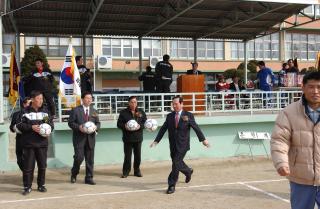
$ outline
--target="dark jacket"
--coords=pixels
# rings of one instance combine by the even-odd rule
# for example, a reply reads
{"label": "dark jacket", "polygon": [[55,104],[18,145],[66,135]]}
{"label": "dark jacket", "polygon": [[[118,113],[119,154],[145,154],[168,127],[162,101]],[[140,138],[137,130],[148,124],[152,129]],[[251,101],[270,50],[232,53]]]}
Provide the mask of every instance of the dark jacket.
{"label": "dark jacket", "polygon": [[[237,90],[234,83],[232,83],[234,82],[230,83],[229,88],[229,90],[231,90],[236,92]],[[245,90],[245,87],[244,86],[240,86],[238,85],[240,91]]]}
{"label": "dark jacket", "polygon": [[293,66],[293,67],[287,69],[286,72],[287,73],[294,73],[298,74],[299,72],[298,68],[297,68]]}
{"label": "dark jacket", "polygon": [[30,96],[29,95],[32,90],[37,90],[43,93],[48,93],[52,94],[54,89],[53,88],[54,76],[53,78],[52,72],[50,69],[44,68],[41,74],[39,73],[37,69],[33,70],[30,75],[24,78],[26,96]]}
{"label": "dark jacket", "polygon": [[33,125],[40,125],[44,123],[46,123],[50,125],[53,131],[54,127],[53,122],[51,117],[48,112],[48,110],[44,107],[39,108],[38,111],[37,111],[30,106],[22,110],[22,117],[21,122],[17,123],[16,126],[22,133],[21,138],[23,147],[47,147],[48,145],[48,139],[33,131],[32,126]]}
{"label": "dark jacket", "polygon": [[190,75],[198,75],[202,74],[202,71],[198,70],[197,69],[195,74],[192,69],[188,70],[187,69],[187,74]]}
{"label": "dark jacket", "polygon": [[[121,111],[117,122],[117,127],[122,130],[123,135],[122,138],[123,142],[139,142],[143,141],[143,130],[145,121],[147,120],[146,115],[144,111],[140,109],[136,109],[134,116],[128,106],[127,108]],[[135,131],[129,131],[125,129],[125,125],[129,120],[133,120],[132,119],[136,120],[140,126],[140,129]]]}
{"label": "dark jacket", "polygon": [[[14,112],[12,115],[10,126],[10,128],[9,126],[11,132],[15,133],[16,132],[15,128],[16,124],[20,123],[21,121],[22,116],[23,112],[23,110],[19,110],[19,111]],[[17,133],[16,134],[16,141],[17,145],[23,146],[22,145],[21,137],[22,135],[18,133]]]}
{"label": "dark jacket", "polygon": [[139,81],[143,81],[143,88],[144,92],[154,92],[155,90],[156,83],[155,82],[155,73],[151,72],[145,72],[140,76],[138,77]]}
{"label": "dark jacket", "polygon": [[172,112],[168,114],[164,123],[159,131],[157,136],[155,140],[156,142],[160,142],[165,132],[168,130],[170,148],[171,154],[172,152],[176,153],[177,152],[182,153],[186,152],[191,149],[190,148],[190,130],[191,126],[192,128],[195,132],[200,142],[205,140],[205,138],[202,132],[195,121],[194,117],[192,113],[186,111],[182,111],[177,129],[175,126],[175,112]]}
{"label": "dark jacket", "polygon": [[81,90],[82,94],[84,92],[92,92],[92,77],[90,73],[90,70],[85,67],[84,65],[79,65],[81,66],[77,66],[78,68],[81,80]]}
{"label": "dark jacket", "polygon": [[[82,105],[81,105],[72,109],[68,122],[69,127],[73,130],[73,146],[76,147],[84,147],[87,140],[91,149],[95,148],[95,137],[96,133],[88,134],[84,133],[80,131],[79,126],[85,123],[86,121],[85,117],[85,113]],[[89,121],[93,122],[97,127],[97,131],[100,127],[100,123],[98,114],[96,110],[91,106],[90,105],[89,114]]]}
{"label": "dark jacket", "polygon": [[163,77],[167,78],[172,80],[173,68],[173,67],[169,62],[161,61],[157,63],[155,68],[156,78],[156,79],[160,80],[164,78]]}

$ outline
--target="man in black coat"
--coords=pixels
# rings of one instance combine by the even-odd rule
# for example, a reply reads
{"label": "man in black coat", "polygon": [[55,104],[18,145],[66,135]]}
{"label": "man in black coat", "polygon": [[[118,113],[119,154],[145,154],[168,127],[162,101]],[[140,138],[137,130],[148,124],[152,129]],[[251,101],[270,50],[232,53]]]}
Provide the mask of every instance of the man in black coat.
{"label": "man in black coat", "polygon": [[85,65],[83,65],[83,60],[82,56],[76,56],[75,58],[77,66],[79,71],[81,82],[80,81],[81,87],[81,92],[92,92],[92,76],[90,72],[90,69],[87,69]]}
{"label": "man in black coat", "polygon": [[81,96],[83,105],[78,106],[72,109],[68,122],[69,127],[73,130],[74,159],[73,166],[71,170],[71,180],[70,178],[71,183],[75,183],[78,173],[79,175],[80,166],[85,158],[86,168],[85,184],[93,185],[97,184],[93,180],[94,153],[95,143],[95,138],[96,132],[89,134],[86,132],[83,126],[86,122],[91,121],[96,125],[97,131],[100,127],[100,123],[97,111],[91,106],[92,100],[92,94],[89,92],[84,92]]}
{"label": "man in black coat", "polygon": [[52,118],[47,109],[43,105],[43,94],[39,91],[32,91],[30,95],[31,95],[31,105],[23,110],[21,122],[16,124],[16,128],[22,132],[21,138],[22,142],[23,150],[23,179],[24,189],[22,194],[25,195],[29,194],[32,190],[33,174],[34,174],[35,162],[37,163],[38,171],[37,181],[38,187],[38,192],[46,192],[47,190],[45,186],[45,176],[47,164],[48,137],[40,135],[40,124],[46,123],[50,125],[52,130],[54,129]]}
{"label": "man in black coat", "polygon": [[155,92],[155,73],[152,72],[152,68],[149,66],[146,67],[146,72],[141,75],[138,79],[143,82],[143,91],[147,93],[154,92]]}
{"label": "man in black coat", "polygon": [[156,91],[159,93],[170,93],[170,86],[172,82],[173,67],[169,61],[170,60],[170,56],[166,54],[164,55],[163,56],[163,61],[161,61],[157,63],[155,68],[156,80]]}
{"label": "man in black coat", "polygon": [[[140,170],[141,156],[141,146],[143,139],[143,132],[144,124],[147,118],[145,112],[142,110],[137,108],[137,100],[136,96],[131,96],[128,100],[128,107],[121,111],[117,123],[117,127],[122,130],[123,135],[122,138],[124,145],[124,160],[122,172],[122,178],[126,178],[129,174],[131,169],[131,162],[132,150],[134,154],[134,175],[138,177],[143,177]],[[138,127],[134,130],[130,130],[127,126],[127,122],[130,120],[136,120]]]}
{"label": "man in black coat", "polygon": [[22,156],[23,152],[23,148],[22,144],[23,142],[21,139],[21,131],[17,129],[16,125],[21,122],[23,111],[25,108],[29,106],[31,101],[29,97],[25,97],[22,103],[23,106],[22,109],[13,113],[10,126],[9,129],[10,127],[11,132],[16,133],[16,147],[15,151],[16,153],[17,163],[21,171],[23,171],[23,160]]}
{"label": "man in black coat", "polygon": [[54,98],[53,93],[54,95],[54,88],[53,84],[55,80],[51,70],[49,68],[45,68],[44,65],[43,61],[41,58],[37,58],[35,62],[36,68],[27,76],[23,78],[23,80],[25,84],[25,88],[26,96],[30,96],[28,93],[35,90],[36,91],[40,91],[43,95],[46,104],[48,109],[50,112],[51,116],[55,116],[56,106],[55,108]]}
{"label": "man in black coat", "polygon": [[193,114],[189,112],[183,110],[183,98],[179,96],[174,97],[172,102],[174,111],[168,114],[164,123],[159,131],[157,136],[153,143],[149,146],[152,147],[158,144],[162,138],[165,132],[168,130],[169,138],[170,150],[170,154],[172,161],[172,170],[168,178],[168,185],[167,194],[171,194],[175,192],[175,187],[177,180],[178,182],[179,171],[183,173],[186,177],[185,181],[186,183],[190,182],[193,169],[188,167],[183,160],[188,150],[190,150],[190,127],[194,130],[200,142],[202,142],[204,146],[208,147],[210,146],[208,140],[204,136],[202,132],[195,121]]}
{"label": "man in black coat", "polygon": [[187,74],[190,75],[199,75],[203,73],[199,70],[198,69],[198,64],[199,63],[195,62],[190,63],[192,64],[192,69],[188,70],[187,69]]}

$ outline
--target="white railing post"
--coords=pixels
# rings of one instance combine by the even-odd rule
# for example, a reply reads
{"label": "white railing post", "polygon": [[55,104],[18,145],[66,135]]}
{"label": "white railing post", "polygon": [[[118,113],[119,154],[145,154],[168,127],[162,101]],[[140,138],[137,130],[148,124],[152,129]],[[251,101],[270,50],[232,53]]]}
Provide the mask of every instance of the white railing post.
{"label": "white railing post", "polygon": [[62,122],[62,109],[61,98],[62,97],[58,96],[58,110],[59,118],[59,122]]}

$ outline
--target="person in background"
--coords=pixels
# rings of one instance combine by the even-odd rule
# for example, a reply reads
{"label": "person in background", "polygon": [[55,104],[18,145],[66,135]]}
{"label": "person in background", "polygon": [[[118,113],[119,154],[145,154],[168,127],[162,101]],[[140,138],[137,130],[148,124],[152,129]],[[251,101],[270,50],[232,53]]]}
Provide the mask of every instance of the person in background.
{"label": "person in background", "polygon": [[234,82],[230,83],[229,88],[229,90],[236,92],[241,92],[239,91],[245,90],[245,88],[243,84],[244,83],[240,81],[239,77],[235,75],[235,76],[232,77],[232,81]]}
{"label": "person in background", "polygon": [[146,72],[143,73],[138,79],[143,82],[143,91],[146,93],[150,93],[155,92],[155,73],[152,72],[152,68],[149,66],[146,67]]}
{"label": "person in background", "polygon": [[257,74],[257,79],[259,82],[259,89],[263,91],[272,91],[273,83],[274,85],[274,79],[275,81],[274,75],[271,69],[265,66],[265,62],[263,61],[259,61],[258,64],[259,69],[260,69],[258,73]]}
{"label": "person in background", "polygon": [[190,75],[199,75],[203,73],[199,70],[198,69],[198,63],[196,62],[191,62],[192,68],[193,69],[187,70],[187,74]]}
{"label": "person in background", "polygon": [[221,74],[219,75],[218,76],[218,82],[216,84],[216,91],[221,92],[221,91],[225,91],[229,90],[229,84],[225,82],[224,76]]}
{"label": "person in background", "polygon": [[280,87],[284,87],[285,85],[285,81],[284,83],[285,79],[284,78],[289,68],[289,65],[287,63],[283,63],[282,65],[282,69],[279,71],[278,76],[278,86]]}
{"label": "person in background", "polygon": [[287,68],[286,73],[296,73],[298,76],[299,70],[298,68],[294,66],[294,60],[293,59],[289,59],[287,62],[288,66],[288,70]]}
{"label": "person in background", "polygon": [[157,63],[155,68],[156,80],[156,91],[159,93],[170,93],[170,86],[172,82],[173,67],[169,61],[170,60],[170,56],[166,54],[164,55],[163,56],[163,61],[161,61]]}
{"label": "person in background", "polygon": [[30,96],[30,92],[35,91],[39,91],[42,93],[51,116],[53,117],[55,116],[56,108],[55,106],[53,92],[54,94],[54,87],[53,85],[54,81],[54,77],[51,70],[49,68],[45,68],[44,65],[43,61],[40,57],[35,60],[36,69],[32,70],[30,74],[26,77],[24,79],[25,84],[27,87],[28,91],[25,91],[26,96]]}
{"label": "person in background", "polygon": [[17,129],[16,125],[21,122],[23,111],[26,108],[30,105],[31,101],[32,100],[28,97],[25,97],[23,100],[22,104],[22,108],[14,113],[13,114],[11,120],[10,128],[11,132],[16,133],[16,147],[15,151],[16,153],[17,163],[21,171],[23,171],[23,157],[22,159],[23,152],[23,148],[22,144],[23,142],[21,139],[22,136],[20,130]]}
{"label": "person in background", "polygon": [[[117,127],[122,130],[122,138],[124,146],[124,160],[121,178],[127,178],[130,172],[131,168],[131,164],[132,150],[134,155],[134,165],[133,163],[134,171],[134,176],[139,177],[143,177],[140,169],[141,159],[141,147],[143,139],[143,132],[144,124],[147,120],[145,112],[141,109],[138,108],[137,104],[138,104],[136,96],[131,96],[128,100],[128,108],[121,110],[117,123]],[[129,130],[126,125],[129,120],[135,120],[138,124],[137,130]]]}
{"label": "person in background", "polygon": [[76,56],[75,58],[78,69],[80,74],[81,82],[81,92],[88,92],[92,93],[92,77],[90,71],[90,69],[86,68],[87,67],[83,65],[83,60],[82,56]]}

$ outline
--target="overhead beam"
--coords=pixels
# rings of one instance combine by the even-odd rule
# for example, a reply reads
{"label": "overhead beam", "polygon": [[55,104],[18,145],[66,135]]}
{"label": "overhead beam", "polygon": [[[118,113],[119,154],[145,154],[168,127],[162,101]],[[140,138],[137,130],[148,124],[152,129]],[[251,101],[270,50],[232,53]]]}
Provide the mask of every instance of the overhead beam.
{"label": "overhead beam", "polygon": [[86,36],[92,25],[96,17],[99,12],[100,9],[103,4],[104,0],[92,0],[90,5],[89,8],[88,20],[88,24],[83,34],[85,35],[83,36]]}
{"label": "overhead beam", "polygon": [[[13,13],[10,13],[9,15],[9,19],[16,34],[20,33],[19,32],[16,22],[14,18]],[[11,11],[11,1],[7,1],[7,11]]]}
{"label": "overhead beam", "polygon": [[[147,36],[151,34],[153,32],[164,26],[175,19],[189,10],[203,2],[205,0],[200,0],[196,1],[196,2],[189,5],[183,9],[179,12],[178,12],[170,18],[164,21],[158,25],[159,26],[154,27],[147,32],[145,32],[145,33],[141,35],[143,36]],[[179,6],[180,8],[180,5]]]}
{"label": "overhead beam", "polygon": [[244,23],[255,19],[267,14],[272,13],[270,12],[276,11],[285,7],[289,5],[287,4],[283,4],[285,5],[282,5],[273,9],[263,12],[258,15],[252,17],[244,20],[242,20],[233,24],[227,25],[224,27],[214,31],[206,34],[199,37],[197,38],[205,38],[209,36],[211,36],[215,34],[223,31],[234,27],[236,26]]}

